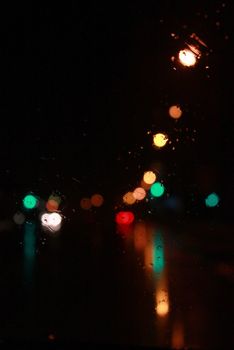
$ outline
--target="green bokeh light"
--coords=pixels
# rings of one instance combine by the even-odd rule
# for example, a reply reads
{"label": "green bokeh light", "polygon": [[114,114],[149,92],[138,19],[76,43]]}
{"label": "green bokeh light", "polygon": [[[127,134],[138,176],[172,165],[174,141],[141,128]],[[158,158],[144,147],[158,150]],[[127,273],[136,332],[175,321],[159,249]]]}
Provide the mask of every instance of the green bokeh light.
{"label": "green bokeh light", "polygon": [[34,209],[37,205],[37,199],[34,195],[30,194],[28,196],[27,194],[23,200],[23,204],[26,209]]}
{"label": "green bokeh light", "polygon": [[219,198],[217,194],[216,193],[212,193],[208,195],[205,200],[205,203],[207,207],[213,207],[217,206],[219,202]]}
{"label": "green bokeh light", "polygon": [[152,195],[152,196],[156,197],[160,197],[164,194],[165,188],[163,184],[159,182],[156,182],[151,186],[150,191]]}

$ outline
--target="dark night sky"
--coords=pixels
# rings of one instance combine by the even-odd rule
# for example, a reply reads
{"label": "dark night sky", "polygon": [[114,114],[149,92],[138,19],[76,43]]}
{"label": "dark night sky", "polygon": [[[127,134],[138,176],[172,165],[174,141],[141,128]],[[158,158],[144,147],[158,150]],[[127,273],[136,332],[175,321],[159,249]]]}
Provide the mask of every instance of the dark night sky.
{"label": "dark night sky", "polygon": [[[1,176],[2,186],[24,191],[32,189],[46,191],[57,188],[69,196],[75,190],[79,194],[98,190],[106,194],[114,187],[114,194],[121,193],[139,181],[143,172],[155,162],[163,162],[165,178],[172,190],[188,193],[199,188],[200,169],[215,178],[214,183],[226,199],[233,193],[233,185],[227,191],[226,184],[232,180],[233,166],[232,128],[232,91],[230,87],[233,74],[231,19],[232,7],[231,2],[226,2],[224,8],[221,1],[215,1],[209,4],[199,1],[189,2],[187,6],[177,1],[149,1],[145,5],[132,2],[122,5],[118,3],[103,5],[97,2],[83,6],[72,4],[60,7],[42,6],[31,8],[21,7],[5,10],[1,15],[1,163]],[[209,45],[209,57],[203,56],[198,66],[191,71],[178,66],[176,72],[170,59],[183,46],[186,39],[193,31]],[[150,131],[166,130],[172,141],[172,146],[159,152],[152,149],[152,135],[146,135]],[[180,103],[184,109],[183,117],[177,123],[168,117],[168,107],[174,103]],[[178,41],[171,38],[171,32],[179,35]],[[191,141],[193,134],[196,129],[195,143]],[[81,183],[74,183],[72,177],[78,178]],[[174,171],[174,177],[167,177]],[[207,64],[210,70],[204,69]],[[177,148],[172,151],[173,144]]]}

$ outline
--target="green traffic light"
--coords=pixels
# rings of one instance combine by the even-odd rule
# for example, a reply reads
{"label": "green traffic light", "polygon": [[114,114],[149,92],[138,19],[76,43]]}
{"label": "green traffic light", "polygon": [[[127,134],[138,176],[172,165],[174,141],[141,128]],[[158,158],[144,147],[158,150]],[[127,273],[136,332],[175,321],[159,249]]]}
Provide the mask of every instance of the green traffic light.
{"label": "green traffic light", "polygon": [[27,194],[23,200],[23,204],[26,209],[34,209],[37,205],[38,200],[37,199],[34,195],[30,194],[28,196]]}

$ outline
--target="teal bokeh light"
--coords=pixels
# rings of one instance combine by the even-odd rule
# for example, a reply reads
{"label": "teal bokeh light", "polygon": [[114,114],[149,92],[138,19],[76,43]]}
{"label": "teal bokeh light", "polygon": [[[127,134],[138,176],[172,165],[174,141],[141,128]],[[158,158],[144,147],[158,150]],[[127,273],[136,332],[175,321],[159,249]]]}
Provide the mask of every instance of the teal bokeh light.
{"label": "teal bokeh light", "polygon": [[218,205],[219,201],[219,197],[216,193],[212,193],[208,195],[205,200],[205,203],[207,207],[214,207]]}
{"label": "teal bokeh light", "polygon": [[37,205],[38,200],[37,199],[34,195],[30,194],[28,194],[28,196],[27,194],[23,200],[23,204],[24,208],[29,209],[34,209]]}
{"label": "teal bokeh light", "polygon": [[153,197],[160,197],[164,194],[165,190],[165,188],[163,184],[159,182],[155,182],[152,186],[151,185],[150,192]]}

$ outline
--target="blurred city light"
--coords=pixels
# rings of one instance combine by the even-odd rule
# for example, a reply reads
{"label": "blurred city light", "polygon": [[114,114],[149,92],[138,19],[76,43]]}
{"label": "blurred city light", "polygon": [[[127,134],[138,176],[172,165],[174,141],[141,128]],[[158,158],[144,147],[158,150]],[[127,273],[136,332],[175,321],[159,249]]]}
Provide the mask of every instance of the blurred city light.
{"label": "blurred city light", "polygon": [[131,205],[135,203],[136,202],[136,198],[134,197],[133,192],[127,192],[123,197],[124,204],[125,202],[126,204]]}
{"label": "blurred city light", "polygon": [[182,112],[181,108],[177,105],[174,105],[169,108],[169,113],[170,117],[174,119],[178,119],[182,116]]}
{"label": "blurred city light", "polygon": [[52,199],[49,199],[46,204],[46,209],[50,212],[52,212],[58,210],[59,204],[56,200]]}
{"label": "blurred city light", "polygon": [[156,147],[161,148],[165,146],[168,141],[168,137],[164,134],[162,133],[158,133],[154,135],[153,138],[153,142]]}
{"label": "blurred city light", "polygon": [[29,194],[25,196],[23,200],[23,205],[25,209],[33,209],[37,206],[38,202],[37,198],[32,194]]}
{"label": "blurred city light", "polygon": [[80,202],[80,205],[82,209],[87,210],[91,209],[92,205],[90,198],[82,198]]}
{"label": "blurred city light", "polygon": [[160,197],[164,194],[165,190],[165,188],[163,184],[159,182],[157,182],[153,184],[150,189],[150,192],[153,197]]}
{"label": "blurred city light", "polygon": [[219,202],[219,198],[217,194],[216,193],[212,193],[208,195],[205,200],[205,203],[207,207],[213,207],[217,206]]}
{"label": "blurred city light", "polygon": [[23,213],[19,212],[15,213],[13,217],[13,221],[16,223],[14,224],[21,225],[25,222],[25,217]]}
{"label": "blurred city light", "polygon": [[120,225],[127,225],[131,224],[134,220],[135,218],[133,213],[129,211],[121,211],[117,213],[115,219],[116,223]]}
{"label": "blurred city light", "polygon": [[94,194],[93,196],[92,194],[91,200],[91,204],[95,207],[101,207],[104,201],[104,199],[102,195],[98,194]]}
{"label": "blurred city light", "polygon": [[141,187],[137,187],[133,192],[133,195],[135,199],[141,201],[139,200],[143,200],[146,196],[146,192],[145,189]]}
{"label": "blurred city light", "polygon": [[149,185],[153,184],[156,180],[156,174],[152,171],[148,171],[144,173],[143,180],[145,184]]}
{"label": "blurred city light", "polygon": [[192,51],[188,49],[184,49],[179,52],[179,59],[182,65],[187,66],[185,67],[190,67],[195,65],[197,60],[196,56]]}

